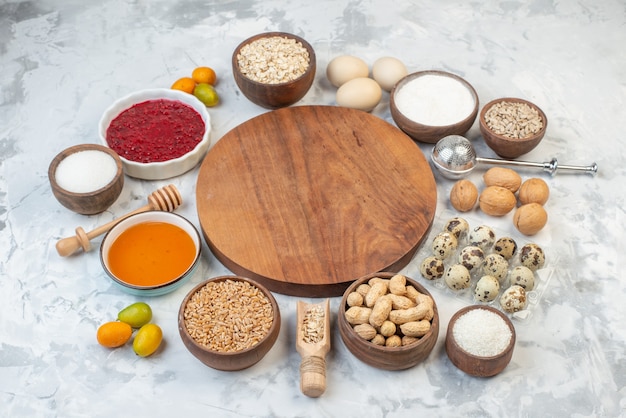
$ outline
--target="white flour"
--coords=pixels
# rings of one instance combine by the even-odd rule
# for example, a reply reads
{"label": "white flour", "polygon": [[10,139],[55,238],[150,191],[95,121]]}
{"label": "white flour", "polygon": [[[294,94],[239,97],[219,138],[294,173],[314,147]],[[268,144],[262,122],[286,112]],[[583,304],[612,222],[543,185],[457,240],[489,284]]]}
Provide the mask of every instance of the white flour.
{"label": "white flour", "polygon": [[475,105],[475,100],[470,90],[455,78],[431,74],[425,74],[408,82],[395,93],[394,99],[398,109],[404,116],[418,123],[431,126],[443,126],[459,122],[468,117],[471,113]]}

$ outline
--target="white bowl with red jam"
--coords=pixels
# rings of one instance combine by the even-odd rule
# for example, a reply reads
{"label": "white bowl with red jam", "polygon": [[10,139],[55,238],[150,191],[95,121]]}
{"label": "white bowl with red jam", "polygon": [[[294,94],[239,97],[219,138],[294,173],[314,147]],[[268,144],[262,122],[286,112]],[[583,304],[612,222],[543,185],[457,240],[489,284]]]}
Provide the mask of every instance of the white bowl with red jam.
{"label": "white bowl with red jam", "polygon": [[148,89],[132,93],[114,102],[104,113],[99,124],[99,132],[102,143],[115,151],[121,158],[126,175],[145,180],[159,180],[178,176],[194,168],[203,158],[210,146],[210,116],[205,105],[192,95],[177,90],[165,89]]}

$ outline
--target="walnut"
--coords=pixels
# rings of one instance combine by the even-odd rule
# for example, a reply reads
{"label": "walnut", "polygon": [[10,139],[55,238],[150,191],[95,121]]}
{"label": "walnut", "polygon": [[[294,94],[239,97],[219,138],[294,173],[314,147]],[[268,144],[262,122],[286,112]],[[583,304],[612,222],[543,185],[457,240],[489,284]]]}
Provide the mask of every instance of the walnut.
{"label": "walnut", "polygon": [[513,192],[506,188],[498,186],[490,186],[485,188],[480,195],[479,201],[479,205],[482,211],[487,214],[493,216],[503,216],[510,212],[516,206],[517,201]]}
{"label": "walnut", "polygon": [[453,186],[450,193],[450,202],[455,209],[461,212],[467,212],[473,209],[478,199],[478,189],[470,180],[463,179],[456,182]]}
{"label": "walnut", "polygon": [[547,213],[543,206],[537,203],[529,203],[519,207],[514,214],[513,222],[516,228],[523,234],[529,236],[537,233],[546,225],[548,217]]}
{"label": "walnut", "polygon": [[522,205],[530,203],[537,203],[543,206],[547,201],[549,197],[549,188],[545,181],[539,178],[530,178],[523,182],[519,190],[519,200]]}
{"label": "walnut", "polygon": [[493,167],[486,171],[483,177],[484,182],[486,186],[498,186],[503,187],[509,190],[513,193],[516,193],[520,187],[522,180],[519,174],[515,171],[509,168],[499,167]]}

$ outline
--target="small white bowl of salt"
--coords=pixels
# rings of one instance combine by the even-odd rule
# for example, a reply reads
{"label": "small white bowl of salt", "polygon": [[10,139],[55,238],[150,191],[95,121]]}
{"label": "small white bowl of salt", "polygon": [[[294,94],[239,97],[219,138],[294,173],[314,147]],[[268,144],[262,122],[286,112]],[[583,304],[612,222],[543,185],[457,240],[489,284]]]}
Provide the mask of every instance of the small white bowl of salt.
{"label": "small white bowl of salt", "polygon": [[124,174],[122,162],[118,155],[109,148],[98,144],[80,144],[68,148],[60,152],[52,161],[48,170],[48,175],[53,194],[63,206],[79,214],[90,215],[101,213],[110,207],[120,195],[124,184]]}
{"label": "small white bowl of salt", "polygon": [[461,309],[452,316],[447,329],[445,345],[447,354],[452,363],[459,369],[472,376],[485,377],[495,376],[504,370],[511,360],[516,340],[515,329],[509,317],[499,310],[488,305],[473,305]]}

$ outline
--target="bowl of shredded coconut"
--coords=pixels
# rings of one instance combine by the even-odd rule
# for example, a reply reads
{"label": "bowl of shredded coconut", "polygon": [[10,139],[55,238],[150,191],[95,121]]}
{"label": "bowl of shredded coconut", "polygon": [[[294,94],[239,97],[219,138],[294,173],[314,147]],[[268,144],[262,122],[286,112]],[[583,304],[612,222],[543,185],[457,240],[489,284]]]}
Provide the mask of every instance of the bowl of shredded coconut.
{"label": "bowl of shredded coconut", "polygon": [[436,70],[428,70],[409,74],[396,83],[390,94],[390,109],[393,120],[399,128],[416,141],[427,143],[435,143],[440,139],[449,135],[463,135],[471,128],[475,121],[478,113],[478,96],[472,85],[462,78],[454,74]]}
{"label": "bowl of shredded coconut", "polygon": [[458,368],[469,375],[481,377],[489,377],[497,375],[505,369],[511,360],[516,340],[515,329],[510,319],[501,311],[488,305],[472,305],[461,309],[453,315],[449,322],[445,344],[446,352],[451,362]]}

